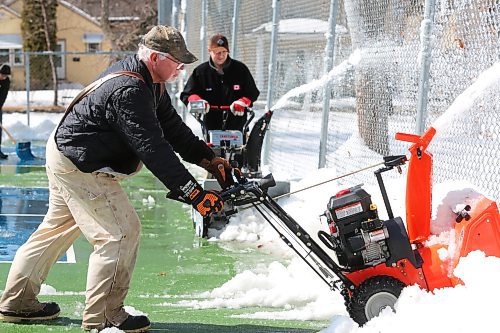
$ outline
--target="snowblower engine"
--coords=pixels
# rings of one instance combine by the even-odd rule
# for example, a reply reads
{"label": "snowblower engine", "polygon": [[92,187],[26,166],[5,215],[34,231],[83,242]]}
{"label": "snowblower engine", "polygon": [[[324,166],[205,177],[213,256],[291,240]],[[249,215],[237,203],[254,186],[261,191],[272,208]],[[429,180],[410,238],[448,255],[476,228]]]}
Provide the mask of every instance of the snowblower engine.
{"label": "snowblower engine", "polygon": [[389,232],[384,222],[379,219],[377,211],[377,206],[371,202],[371,197],[359,184],[357,186],[338,192],[335,196],[331,197],[327,206],[326,216],[330,231],[330,240],[336,253],[340,265],[353,270],[357,270],[377,265],[385,261],[390,257],[390,253],[388,244],[389,238]]}

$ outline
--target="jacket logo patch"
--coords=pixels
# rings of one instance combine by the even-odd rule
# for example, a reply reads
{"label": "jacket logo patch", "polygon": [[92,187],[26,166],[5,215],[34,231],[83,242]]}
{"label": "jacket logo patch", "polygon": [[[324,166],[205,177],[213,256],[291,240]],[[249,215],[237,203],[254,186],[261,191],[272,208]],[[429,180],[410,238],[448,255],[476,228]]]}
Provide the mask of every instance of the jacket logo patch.
{"label": "jacket logo patch", "polygon": [[206,87],[206,91],[212,91],[212,88],[208,87],[207,89]]}
{"label": "jacket logo patch", "polygon": [[233,85],[233,90],[240,90],[240,85]]}

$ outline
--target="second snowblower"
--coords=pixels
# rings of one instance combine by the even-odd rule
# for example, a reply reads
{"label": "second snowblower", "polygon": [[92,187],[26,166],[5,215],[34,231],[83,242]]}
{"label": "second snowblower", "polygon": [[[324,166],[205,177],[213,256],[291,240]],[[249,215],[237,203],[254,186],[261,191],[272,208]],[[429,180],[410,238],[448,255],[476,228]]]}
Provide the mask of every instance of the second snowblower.
{"label": "second snowblower", "polygon": [[[238,167],[246,178],[259,179],[262,177],[261,166],[261,153],[265,135],[268,129],[273,113],[271,110],[267,111],[258,119],[250,131],[250,125],[255,116],[255,112],[251,108],[247,108],[248,119],[244,125],[242,131],[234,130],[226,130],[226,122],[229,110],[229,106],[218,106],[217,108],[223,110],[223,121],[222,128],[218,130],[208,130],[205,121],[205,107],[203,101],[191,101],[189,104],[190,113],[200,124],[204,138],[207,143],[212,149],[216,155],[224,158],[234,165]],[[230,213],[233,209],[231,202],[225,202],[223,211],[208,217],[203,217],[195,210],[192,211],[193,222],[196,235],[203,237],[208,237],[208,229],[222,229],[229,221],[229,217]],[[276,186],[271,189],[269,193],[272,197],[287,193],[290,189],[289,182],[283,181],[279,181]],[[207,190],[222,190],[215,179],[209,178],[202,182],[203,188]]]}

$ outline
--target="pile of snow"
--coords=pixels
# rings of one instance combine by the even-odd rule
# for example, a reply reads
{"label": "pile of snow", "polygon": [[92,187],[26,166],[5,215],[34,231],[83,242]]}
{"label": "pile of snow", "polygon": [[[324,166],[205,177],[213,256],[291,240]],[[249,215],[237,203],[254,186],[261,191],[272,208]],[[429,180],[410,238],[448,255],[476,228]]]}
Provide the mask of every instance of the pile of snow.
{"label": "pile of snow", "polygon": [[[4,113],[3,118],[3,122],[2,124],[17,141],[47,141],[50,135],[63,116],[62,113],[33,112],[28,115],[19,113]],[[10,141],[10,139],[4,130],[2,133],[2,143],[4,144]]]}
{"label": "pile of snow", "polygon": [[495,302],[500,296],[500,288],[497,282],[500,277],[500,258],[492,257],[486,257],[482,252],[476,251],[469,254],[466,258],[462,258],[454,273],[458,277],[463,281],[465,285],[452,288],[443,288],[431,293],[422,290],[415,286],[411,286],[404,289],[395,306],[396,312],[386,309],[377,317],[373,319],[361,328],[348,317],[340,315],[334,316],[329,327],[321,331],[321,333],[363,333],[382,332],[386,333],[441,332],[495,332],[498,328]]}

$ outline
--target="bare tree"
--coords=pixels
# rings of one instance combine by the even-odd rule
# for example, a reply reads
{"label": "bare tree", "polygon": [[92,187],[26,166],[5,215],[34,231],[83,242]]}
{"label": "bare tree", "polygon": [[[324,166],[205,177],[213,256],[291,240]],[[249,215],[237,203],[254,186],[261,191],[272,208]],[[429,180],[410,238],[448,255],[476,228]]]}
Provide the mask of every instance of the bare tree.
{"label": "bare tree", "polygon": [[[24,51],[39,52],[53,51],[56,44],[56,12],[58,3],[57,0],[24,0],[23,5],[21,29],[23,36],[23,47]],[[45,89],[51,86],[49,78],[52,77],[52,83],[55,95],[54,98],[54,105],[57,105],[57,76],[53,54],[48,57],[44,54],[30,54],[30,69],[31,87],[35,89]],[[48,68],[52,70],[51,75],[48,71]]]}
{"label": "bare tree", "polygon": [[109,1],[110,0],[101,0],[101,15],[100,24],[104,34],[106,38],[110,41],[112,50],[117,50],[116,39],[115,34],[113,33],[109,19],[110,14]]}
{"label": "bare tree", "polygon": [[101,17],[100,19],[101,27],[107,39],[111,41],[111,48],[114,50],[127,50],[135,48],[141,35],[145,33],[156,22],[157,16],[156,7],[144,2],[140,7],[131,7],[131,12],[135,15],[137,15],[135,19],[123,22],[116,22],[112,23],[110,20],[110,5],[109,0],[101,0]]}
{"label": "bare tree", "polygon": [[[393,112],[392,93],[388,72],[391,65],[391,58],[383,53],[373,52],[370,58],[362,59],[356,69],[356,111],[358,115],[358,125],[360,136],[369,148],[382,155],[389,155],[388,132],[388,123],[389,115]],[[384,19],[392,4],[391,0],[368,1],[360,0],[351,0],[346,8],[346,15],[351,27],[350,31],[354,48],[361,47],[366,50],[371,48],[378,50],[377,43],[389,30]]]}
{"label": "bare tree", "polygon": [[135,49],[142,35],[148,31],[157,21],[157,0],[144,0],[139,2],[134,0],[111,1],[107,0],[68,0],[66,1],[76,6],[95,18],[100,22],[100,26],[106,38],[110,42],[111,50],[121,50],[125,51]]}
{"label": "bare tree", "polygon": [[[54,46],[51,41],[51,35],[56,33],[50,29],[55,29],[56,26],[55,22],[52,24],[51,20],[55,21],[55,17],[49,17],[47,13],[47,8],[54,9],[57,5],[57,0],[40,0],[42,15],[45,38],[48,50],[54,50]],[[49,52],[49,61],[51,69],[54,94],[53,106],[56,106],[58,98],[58,84],[56,67],[53,54]],[[55,10],[52,11],[55,12]]]}

